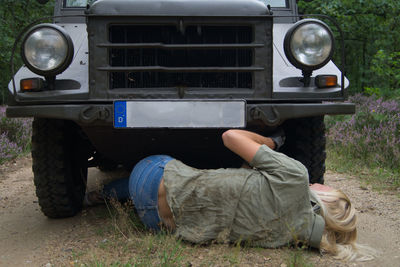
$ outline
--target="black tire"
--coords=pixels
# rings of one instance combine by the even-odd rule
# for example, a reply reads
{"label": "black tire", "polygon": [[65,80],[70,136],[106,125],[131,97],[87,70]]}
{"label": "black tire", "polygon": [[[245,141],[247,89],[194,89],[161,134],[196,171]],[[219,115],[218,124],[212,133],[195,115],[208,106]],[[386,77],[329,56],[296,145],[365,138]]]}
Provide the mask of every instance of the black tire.
{"label": "black tire", "polygon": [[48,217],[53,218],[60,218],[69,217],[74,215],[81,211],[83,199],[86,189],[86,185],[88,165],[88,148],[87,143],[80,133],[80,128],[74,123],[69,121],[50,119],[43,119],[35,118],[33,122],[32,149],[32,154],[34,178],[34,183],[36,187],[36,192],[42,212]]}
{"label": "black tire", "polygon": [[303,163],[308,169],[310,183],[324,183],[326,153],[325,149],[326,145],[325,131],[324,116],[319,117],[313,117],[289,120],[283,125],[285,131],[286,137],[285,145],[281,148],[281,152]]}

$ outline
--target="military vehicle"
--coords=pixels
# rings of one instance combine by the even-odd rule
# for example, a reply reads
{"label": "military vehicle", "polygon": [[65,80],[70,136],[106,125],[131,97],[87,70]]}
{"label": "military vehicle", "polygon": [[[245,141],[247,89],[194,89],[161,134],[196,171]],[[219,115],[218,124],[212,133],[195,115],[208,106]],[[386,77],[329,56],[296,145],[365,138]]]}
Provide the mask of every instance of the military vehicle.
{"label": "military vehicle", "polygon": [[34,178],[39,203],[44,214],[52,218],[72,216],[81,210],[86,187],[88,167],[98,167],[104,171],[123,166],[131,167],[143,157],[153,154],[169,154],[194,167],[211,168],[240,166],[241,161],[223,146],[220,133],[229,128],[242,128],[269,135],[281,127],[286,132],[286,142],[280,151],[301,161],[308,169],[311,182],[322,182],[325,169],[325,138],[324,115],[355,113],[355,105],[345,102],[348,82],[343,73],[331,60],[335,52],[340,59],[343,52],[326,20],[299,15],[296,0],[65,0],[56,0],[53,23],[39,23],[26,30],[16,42],[21,45],[21,54],[24,64],[15,74],[9,85],[9,105],[6,112],[8,117],[33,117],[32,153]]}

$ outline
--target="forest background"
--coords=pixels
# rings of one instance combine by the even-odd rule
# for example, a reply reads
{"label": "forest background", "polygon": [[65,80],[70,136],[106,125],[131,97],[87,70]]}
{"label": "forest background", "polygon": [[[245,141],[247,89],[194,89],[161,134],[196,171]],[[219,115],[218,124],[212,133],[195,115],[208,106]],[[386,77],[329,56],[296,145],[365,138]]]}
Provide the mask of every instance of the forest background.
{"label": "forest background", "polygon": [[[345,56],[346,67],[345,72],[350,81],[349,94],[349,101],[357,103],[357,114],[350,116],[344,116],[326,117],[329,155],[334,155],[328,162],[330,168],[335,169],[358,166],[360,170],[367,166],[385,178],[384,184],[390,187],[399,188],[400,162],[400,44],[400,1],[396,0],[319,0],[309,1],[298,0],[299,12],[303,14],[321,14],[328,15],[336,19],[344,32]],[[10,61],[14,40],[25,26],[38,18],[52,15],[55,1],[50,1],[44,5],[40,4],[35,0],[0,0],[0,105],[5,105],[7,101],[7,87],[11,77]],[[23,151],[28,151],[30,144],[30,120],[22,120],[17,121],[8,119],[4,116],[5,106],[0,108],[0,164],[5,160],[13,158]],[[15,54],[15,71],[22,64],[18,47]],[[334,61],[340,66],[340,53],[336,53]],[[338,41],[339,33],[332,27]]]}

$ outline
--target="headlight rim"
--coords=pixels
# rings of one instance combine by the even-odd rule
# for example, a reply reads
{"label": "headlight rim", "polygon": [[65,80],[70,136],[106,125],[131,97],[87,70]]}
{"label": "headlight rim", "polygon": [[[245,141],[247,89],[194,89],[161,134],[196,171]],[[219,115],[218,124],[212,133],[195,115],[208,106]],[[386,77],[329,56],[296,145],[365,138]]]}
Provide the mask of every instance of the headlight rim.
{"label": "headlight rim", "polygon": [[[63,72],[71,63],[73,58],[74,52],[74,48],[72,40],[69,34],[65,30],[65,29],[58,25],[49,23],[44,23],[33,26],[29,29],[24,36],[21,46],[21,56],[24,63],[28,69],[37,74],[42,76],[49,77],[55,76]],[[25,45],[27,40],[33,33],[42,28],[50,28],[60,33],[60,34],[64,39],[67,45],[67,52],[66,56],[64,60],[60,65],[53,69],[49,70],[41,70],[30,64],[26,57],[25,52]]]}
{"label": "headlight rim", "polygon": [[[302,19],[293,25],[287,32],[284,39],[284,51],[287,58],[292,65],[301,70],[306,71],[311,71],[322,68],[324,66],[332,59],[335,49],[335,41],[334,36],[332,31],[328,25],[322,21],[317,19]],[[314,65],[307,65],[302,63],[298,60],[296,58],[292,53],[291,48],[291,41],[292,37],[298,28],[307,24],[317,24],[325,29],[328,33],[331,39],[331,50],[329,54],[326,59],[322,62],[318,64]]]}

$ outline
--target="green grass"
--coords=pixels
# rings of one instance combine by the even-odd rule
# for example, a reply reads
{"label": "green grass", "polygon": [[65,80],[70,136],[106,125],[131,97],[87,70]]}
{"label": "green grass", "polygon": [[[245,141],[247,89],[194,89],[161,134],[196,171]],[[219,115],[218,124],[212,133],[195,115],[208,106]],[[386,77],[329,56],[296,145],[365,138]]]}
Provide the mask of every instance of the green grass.
{"label": "green grass", "polygon": [[107,266],[123,267],[134,266],[184,266],[186,246],[172,235],[162,232],[155,234],[147,231],[141,223],[137,215],[133,211],[133,207],[128,203],[122,204],[116,201],[109,201],[105,207],[97,207],[92,213],[100,223],[95,225],[92,230],[94,238],[98,242],[92,242],[92,246],[79,253],[72,253],[72,257],[75,262],[79,262],[78,266],[98,267]]}
{"label": "green grass", "polygon": [[286,263],[287,267],[311,267],[315,266],[311,263],[309,261],[306,257],[304,251],[305,250],[298,248],[300,249],[292,250],[288,253],[288,257]]}
{"label": "green grass", "polygon": [[[196,245],[179,240],[172,234],[165,232],[153,233],[148,231],[141,225],[137,224],[138,219],[137,215],[131,212],[132,207],[115,202],[103,207],[97,207],[89,212],[88,216],[93,216],[93,227],[89,228],[92,232],[90,245],[80,250],[73,250],[71,257],[74,266],[101,267],[106,266],[124,267],[161,266],[166,267],[185,266],[280,266],[283,262],[289,266],[304,267],[311,266],[308,262],[308,256],[314,256],[306,251],[296,248],[268,249],[250,247],[246,242],[237,242],[233,244],[219,244],[213,243],[205,245]],[[108,217],[104,217],[104,213],[108,213]]]}
{"label": "green grass", "polygon": [[370,162],[366,162],[360,159],[354,158],[344,149],[335,148],[327,148],[327,156],[326,165],[329,170],[341,173],[347,173],[358,177],[361,181],[367,185],[371,185],[373,189],[380,191],[383,190],[397,190],[400,185],[400,172],[399,170],[384,168],[378,165],[374,164]]}
{"label": "green grass", "polygon": [[114,235],[110,235],[107,240],[106,245],[102,244],[97,244],[84,253],[76,254],[73,261],[77,263],[75,266],[101,267],[105,266],[126,267],[133,267],[161,266],[166,267],[185,266],[280,266],[284,263],[286,266],[301,267],[307,267],[314,266],[309,262],[309,257],[316,256],[304,250],[294,248],[272,249],[242,247],[238,244],[223,244],[193,245],[179,240],[172,235],[165,233],[153,234],[149,232],[137,232],[128,239],[115,230]]}
{"label": "green grass", "polygon": [[[97,245],[91,249],[91,255],[85,254],[75,255],[75,260],[80,261],[82,266],[163,266],[167,267],[171,266],[185,266],[185,254],[184,256],[185,247],[180,241],[175,239],[173,236],[162,233],[157,235],[138,233],[136,237],[132,236],[130,239],[126,240],[124,236],[118,235],[114,236],[114,238],[107,240],[107,246],[102,243]],[[86,256],[83,258],[80,256]]]}

